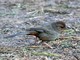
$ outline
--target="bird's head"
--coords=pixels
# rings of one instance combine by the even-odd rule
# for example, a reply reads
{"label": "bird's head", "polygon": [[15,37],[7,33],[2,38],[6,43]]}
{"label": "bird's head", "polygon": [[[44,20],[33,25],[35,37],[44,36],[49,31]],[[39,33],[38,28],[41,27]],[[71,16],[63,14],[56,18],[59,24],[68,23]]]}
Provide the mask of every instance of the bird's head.
{"label": "bird's head", "polygon": [[51,24],[53,29],[58,32],[61,32],[65,30],[66,28],[67,30],[67,27],[65,23],[66,22],[60,21],[56,21],[58,22],[54,22]]}

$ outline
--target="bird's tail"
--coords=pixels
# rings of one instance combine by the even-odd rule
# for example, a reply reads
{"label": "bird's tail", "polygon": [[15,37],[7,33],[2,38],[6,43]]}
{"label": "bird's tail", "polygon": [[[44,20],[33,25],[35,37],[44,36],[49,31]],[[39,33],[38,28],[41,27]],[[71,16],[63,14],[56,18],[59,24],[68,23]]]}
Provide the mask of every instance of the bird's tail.
{"label": "bird's tail", "polygon": [[18,33],[7,36],[3,37],[6,38],[12,38],[16,36],[28,34],[29,33],[23,32],[18,32]]}

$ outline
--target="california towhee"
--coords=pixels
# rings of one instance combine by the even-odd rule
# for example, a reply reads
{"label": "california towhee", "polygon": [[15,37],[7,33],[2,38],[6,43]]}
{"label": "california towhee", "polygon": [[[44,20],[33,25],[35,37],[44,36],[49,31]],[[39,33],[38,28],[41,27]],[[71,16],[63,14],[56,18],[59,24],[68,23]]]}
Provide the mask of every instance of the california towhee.
{"label": "california towhee", "polygon": [[[42,27],[38,27],[26,29],[26,31],[29,33],[25,33],[27,35],[33,35],[40,39],[42,42],[47,41],[55,40],[55,39],[59,38],[61,32],[65,30],[66,28],[66,24],[62,21],[56,21],[58,22],[53,22],[49,24]],[[16,36],[22,34],[24,34],[24,33],[18,33],[10,36],[4,37],[7,38],[8,38]]]}
{"label": "california towhee", "polygon": [[60,33],[66,29],[66,24],[62,21],[56,21],[58,22],[54,22],[48,25],[46,25],[46,26],[41,28],[41,27],[36,28],[32,28],[28,29],[28,31],[32,31],[28,34],[26,35],[33,35],[39,38],[40,40],[45,41],[56,40],[54,39],[59,38]]}

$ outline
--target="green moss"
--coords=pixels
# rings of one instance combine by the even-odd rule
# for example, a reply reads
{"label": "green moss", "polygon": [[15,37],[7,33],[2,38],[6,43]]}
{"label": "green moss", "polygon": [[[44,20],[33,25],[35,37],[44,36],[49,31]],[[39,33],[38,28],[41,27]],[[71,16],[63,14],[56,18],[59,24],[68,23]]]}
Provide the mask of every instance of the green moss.
{"label": "green moss", "polygon": [[71,42],[67,41],[63,41],[61,44],[62,49],[63,48],[67,48],[72,47],[72,46]]}
{"label": "green moss", "polygon": [[58,57],[62,55],[56,53],[52,53],[42,52],[32,52],[33,55],[42,56],[42,55],[45,56],[50,56],[48,57],[54,56]]}

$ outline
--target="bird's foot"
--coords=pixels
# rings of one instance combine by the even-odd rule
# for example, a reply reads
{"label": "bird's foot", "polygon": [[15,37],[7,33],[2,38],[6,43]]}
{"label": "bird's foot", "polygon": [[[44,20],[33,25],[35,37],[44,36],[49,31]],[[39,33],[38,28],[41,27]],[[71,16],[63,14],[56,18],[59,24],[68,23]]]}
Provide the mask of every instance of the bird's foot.
{"label": "bird's foot", "polygon": [[42,43],[44,46],[45,47],[52,49],[53,49],[53,47],[47,43],[45,42]]}

